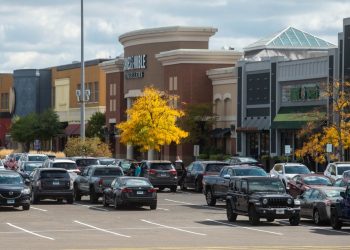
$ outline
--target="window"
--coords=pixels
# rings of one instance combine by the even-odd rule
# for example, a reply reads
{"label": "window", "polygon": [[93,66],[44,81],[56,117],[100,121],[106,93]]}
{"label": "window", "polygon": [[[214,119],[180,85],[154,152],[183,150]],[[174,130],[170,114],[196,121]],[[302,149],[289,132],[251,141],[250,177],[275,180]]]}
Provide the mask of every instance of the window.
{"label": "window", "polygon": [[320,83],[306,83],[304,84],[300,84],[288,85],[282,86],[282,103],[291,102],[309,101],[320,100],[325,99],[324,91],[321,89],[322,87]]}
{"label": "window", "polygon": [[10,109],[9,108],[9,93],[1,93],[1,109],[6,110]]}
{"label": "window", "polygon": [[[85,83],[85,90],[90,90],[90,95],[89,102],[98,102],[99,100],[99,87],[98,82],[88,82],[90,83]],[[81,84],[77,84],[77,90],[80,90],[81,88]]]}
{"label": "window", "polygon": [[176,91],[178,89],[177,86],[177,76],[173,76],[175,77],[169,77],[169,91]]}

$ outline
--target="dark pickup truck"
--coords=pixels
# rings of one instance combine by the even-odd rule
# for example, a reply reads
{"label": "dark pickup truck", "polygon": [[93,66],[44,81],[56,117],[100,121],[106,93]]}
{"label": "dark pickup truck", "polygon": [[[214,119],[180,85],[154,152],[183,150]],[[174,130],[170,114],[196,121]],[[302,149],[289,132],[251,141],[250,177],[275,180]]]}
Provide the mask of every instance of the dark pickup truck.
{"label": "dark pickup truck", "polygon": [[289,219],[290,225],[295,226],[299,225],[300,217],[300,201],[295,199],[286,193],[285,187],[281,180],[277,178],[265,177],[244,177],[238,178],[238,177],[230,183],[226,201],[226,212],[228,221],[232,222],[236,221],[237,215],[249,216],[249,222],[253,225],[259,224],[260,218],[265,218],[269,223],[277,219]]}
{"label": "dark pickup truck", "polygon": [[341,229],[344,223],[350,225],[350,181],[347,185],[346,191],[342,191],[340,194],[342,198],[335,203],[331,205],[331,219],[330,217],[332,228],[335,229]]}
{"label": "dark pickup truck", "polygon": [[218,175],[213,176],[204,176],[202,181],[203,185],[203,194],[205,195],[207,204],[210,206],[216,206],[216,200],[219,199],[225,200],[226,198],[230,180],[231,180],[231,177],[240,176],[269,176],[261,167],[255,166],[251,166],[237,165],[235,166],[226,166],[222,168]]}

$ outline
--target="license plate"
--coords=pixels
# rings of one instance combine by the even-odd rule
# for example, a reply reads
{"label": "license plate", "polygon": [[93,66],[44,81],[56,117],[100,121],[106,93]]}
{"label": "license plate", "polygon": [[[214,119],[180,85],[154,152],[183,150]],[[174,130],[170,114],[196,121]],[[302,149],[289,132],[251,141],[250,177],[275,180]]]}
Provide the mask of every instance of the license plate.
{"label": "license plate", "polygon": [[160,176],[163,177],[167,177],[167,174],[165,173],[161,173]]}
{"label": "license plate", "polygon": [[14,204],[15,202],[15,200],[13,199],[8,199],[7,202],[7,204]]}
{"label": "license plate", "polygon": [[53,181],[53,185],[59,185],[59,181]]}
{"label": "license plate", "polygon": [[285,213],[284,209],[278,209],[280,210],[276,210],[276,214],[284,214]]}
{"label": "license plate", "polygon": [[137,191],[137,195],[141,195],[145,193],[142,191]]}

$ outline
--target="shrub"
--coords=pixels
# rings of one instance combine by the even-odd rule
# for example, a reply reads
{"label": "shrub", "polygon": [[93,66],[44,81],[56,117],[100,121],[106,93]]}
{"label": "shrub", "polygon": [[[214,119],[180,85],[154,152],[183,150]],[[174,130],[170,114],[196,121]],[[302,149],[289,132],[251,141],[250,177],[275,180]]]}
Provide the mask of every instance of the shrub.
{"label": "shrub", "polygon": [[64,151],[67,157],[76,156],[82,156],[103,157],[111,157],[112,155],[107,144],[101,141],[98,137],[93,137],[95,138],[85,138],[85,141],[80,138],[69,138],[65,148]]}
{"label": "shrub", "polygon": [[57,157],[55,158],[62,158],[66,157],[65,153],[64,152],[60,152],[46,151],[35,151],[31,150],[30,152],[29,150],[29,153],[34,154],[39,154],[54,155]]}

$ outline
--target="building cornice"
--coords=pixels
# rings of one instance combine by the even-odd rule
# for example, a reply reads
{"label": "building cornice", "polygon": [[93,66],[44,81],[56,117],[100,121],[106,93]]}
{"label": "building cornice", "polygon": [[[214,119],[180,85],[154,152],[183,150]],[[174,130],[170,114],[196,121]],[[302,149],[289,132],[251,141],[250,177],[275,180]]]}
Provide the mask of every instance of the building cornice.
{"label": "building cornice", "polygon": [[211,79],[212,81],[212,85],[234,84],[237,83],[237,72],[236,67],[229,67],[225,68],[220,68],[208,70],[206,73],[210,80]]}
{"label": "building cornice", "polygon": [[169,27],[164,27],[138,30],[126,33],[119,36],[119,41],[125,48],[131,46],[139,45],[144,44],[166,42],[185,41],[208,42],[210,37],[214,35],[217,31],[217,29],[212,27],[196,27],[174,26]]}
{"label": "building cornice", "polygon": [[124,62],[123,58],[116,58],[116,59],[103,62],[99,64],[99,67],[107,73],[123,72]]}
{"label": "building cornice", "polygon": [[180,64],[222,64],[235,65],[237,61],[242,57],[242,53],[233,51],[227,51],[221,50],[213,51],[215,50],[197,49],[180,49],[176,50],[173,50],[159,53],[154,56],[161,62],[163,66],[169,65]]}

